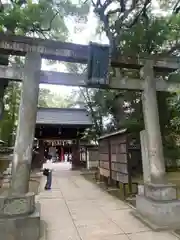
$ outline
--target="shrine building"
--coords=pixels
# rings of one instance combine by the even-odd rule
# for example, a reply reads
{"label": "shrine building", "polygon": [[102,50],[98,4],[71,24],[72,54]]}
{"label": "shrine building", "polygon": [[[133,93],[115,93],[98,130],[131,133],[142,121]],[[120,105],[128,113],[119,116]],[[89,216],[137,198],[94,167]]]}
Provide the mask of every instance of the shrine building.
{"label": "shrine building", "polygon": [[40,159],[41,159],[48,154],[48,150],[50,146],[56,147],[57,151],[57,161],[65,161],[68,155],[68,160],[72,160],[72,165],[76,166],[80,166],[80,140],[84,133],[86,129],[92,126],[92,121],[86,109],[78,108],[38,108],[36,122],[35,132],[35,136],[38,140],[39,146]]}

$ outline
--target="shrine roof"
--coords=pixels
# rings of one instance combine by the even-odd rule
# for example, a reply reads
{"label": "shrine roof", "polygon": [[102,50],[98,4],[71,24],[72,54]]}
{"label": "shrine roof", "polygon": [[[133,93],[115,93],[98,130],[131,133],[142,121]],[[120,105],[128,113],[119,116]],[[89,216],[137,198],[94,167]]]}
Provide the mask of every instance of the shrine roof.
{"label": "shrine roof", "polygon": [[127,132],[127,129],[120,129],[122,130],[118,130],[118,131],[103,135],[104,136],[100,136],[98,140],[100,140],[105,139],[110,137],[119,135],[123,134]]}
{"label": "shrine roof", "polygon": [[88,113],[86,109],[76,108],[38,108],[36,122],[36,124],[43,125],[76,125],[91,126],[92,124],[92,120]]}

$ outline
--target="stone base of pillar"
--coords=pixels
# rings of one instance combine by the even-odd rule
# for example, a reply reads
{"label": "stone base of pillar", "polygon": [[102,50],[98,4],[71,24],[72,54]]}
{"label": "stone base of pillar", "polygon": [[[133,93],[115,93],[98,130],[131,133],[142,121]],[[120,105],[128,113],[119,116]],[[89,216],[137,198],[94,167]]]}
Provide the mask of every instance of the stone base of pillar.
{"label": "stone base of pillar", "polygon": [[139,187],[139,192],[137,196],[136,197],[136,210],[133,211],[132,214],[148,225],[148,226],[154,230],[158,231],[159,230],[171,230],[178,229],[180,226],[180,200],[177,200],[177,193],[176,186],[172,184],[165,185],[161,184],[147,184]]}
{"label": "stone base of pillar", "polygon": [[8,240],[12,239],[17,240],[39,240],[40,238],[40,206],[39,204],[35,204],[35,197],[34,193],[27,193],[26,195],[22,196],[1,196],[0,199],[0,239]]}
{"label": "stone base of pillar", "polygon": [[72,162],[72,170],[78,170],[82,168],[80,165],[76,164],[73,164]]}

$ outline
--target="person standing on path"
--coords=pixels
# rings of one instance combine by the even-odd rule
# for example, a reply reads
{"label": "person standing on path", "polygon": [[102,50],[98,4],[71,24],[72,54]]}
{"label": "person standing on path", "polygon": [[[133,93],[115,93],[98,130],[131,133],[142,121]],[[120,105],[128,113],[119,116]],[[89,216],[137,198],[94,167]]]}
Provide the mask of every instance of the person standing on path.
{"label": "person standing on path", "polygon": [[52,159],[51,160],[47,160],[46,163],[43,164],[43,176],[44,174],[47,178],[47,180],[44,188],[45,190],[49,190],[51,189],[52,179],[53,164]]}

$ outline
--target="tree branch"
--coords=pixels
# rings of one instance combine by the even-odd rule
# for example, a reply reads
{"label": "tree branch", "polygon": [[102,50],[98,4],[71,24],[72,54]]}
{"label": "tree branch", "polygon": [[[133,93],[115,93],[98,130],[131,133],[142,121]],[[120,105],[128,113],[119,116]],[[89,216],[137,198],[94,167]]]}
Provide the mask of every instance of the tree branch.
{"label": "tree branch", "polygon": [[[117,30],[115,26],[118,21],[118,33],[119,37],[121,35],[120,30],[123,27],[130,28],[135,24],[136,24],[142,14],[144,18],[148,19],[147,13],[146,11],[148,7],[152,0],[145,0],[143,6],[140,8],[138,5],[138,3],[141,7],[142,1],[140,0],[130,0],[132,1],[130,7],[128,2],[128,4],[126,7],[127,1],[128,0],[119,0],[120,5],[117,9],[113,10],[108,10],[107,14],[105,12],[110,5],[113,1],[114,0],[106,0],[103,5],[100,2],[100,0],[97,0],[96,3],[92,0],[93,1],[94,11],[99,17],[101,22],[104,24],[104,30],[106,34],[109,39],[111,47],[111,51],[113,52],[116,48],[116,42],[115,44],[116,39],[115,39],[113,31],[110,30],[114,29]],[[120,18],[115,21],[114,27],[109,25],[109,18],[110,18],[112,14],[116,14],[117,13],[121,14],[120,15],[119,17]],[[137,8],[138,11],[138,6],[140,9],[137,13],[133,18],[133,19],[129,24],[125,23],[125,22],[133,11]]]}
{"label": "tree branch", "polygon": [[120,0],[121,10],[121,12],[125,12],[126,9],[126,5],[124,0]]}
{"label": "tree branch", "polygon": [[89,95],[88,89],[85,89],[86,94],[85,96],[84,89],[80,88],[80,91],[88,107],[89,107],[91,116],[94,123],[95,128],[98,135],[99,137],[101,133],[101,132],[97,122],[96,119],[96,115],[92,105],[92,102]]}
{"label": "tree branch", "polygon": [[180,5],[179,7],[180,3],[180,0],[178,0],[174,6],[173,11],[174,15],[175,14],[179,13],[180,9]]}
{"label": "tree branch", "polygon": [[36,27],[35,23],[30,30],[30,31],[35,32],[40,32],[42,34],[45,32],[49,32],[51,30],[53,21],[55,18],[59,13],[59,11],[57,11],[53,16],[50,21],[49,26],[48,28],[44,29],[40,28],[40,27],[38,24]]}
{"label": "tree branch", "polygon": [[163,56],[167,56],[173,54],[175,51],[180,50],[180,42],[177,43],[170,48],[169,50],[165,51],[161,54],[159,55]]}
{"label": "tree branch", "polygon": [[[134,18],[130,25],[128,25],[125,27],[131,28],[137,23],[141,15],[142,16],[143,14],[144,19],[145,17],[147,21],[148,17],[146,11],[148,7],[152,1],[153,0],[146,0],[144,4],[142,9],[141,10]],[[137,6],[135,5],[133,9],[131,11]]]}

